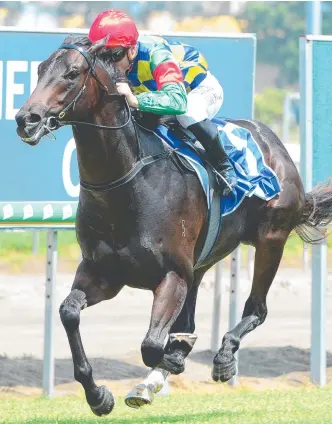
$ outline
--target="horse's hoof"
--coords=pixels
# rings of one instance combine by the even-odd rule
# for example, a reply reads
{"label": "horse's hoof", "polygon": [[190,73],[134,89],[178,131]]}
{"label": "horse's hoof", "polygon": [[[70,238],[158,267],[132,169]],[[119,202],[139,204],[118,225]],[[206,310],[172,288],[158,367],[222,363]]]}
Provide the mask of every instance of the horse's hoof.
{"label": "horse's hoof", "polygon": [[125,402],[127,406],[133,408],[138,409],[143,406],[148,405],[150,405],[153,401],[153,393],[151,389],[149,387],[144,384],[140,384],[136,386],[128,393],[128,394],[125,399]]}
{"label": "horse's hoof", "polygon": [[[220,361],[219,357],[217,362],[214,360],[212,372],[212,379],[217,382],[219,381],[224,382],[228,381],[237,374],[237,366],[235,358],[234,357],[230,360],[224,361]],[[229,358],[224,358],[227,359]]]}
{"label": "horse's hoof", "polygon": [[99,387],[98,388],[98,399],[99,403],[96,405],[91,405],[90,403],[90,407],[93,413],[98,416],[101,416],[109,414],[112,410],[114,406],[115,403],[114,398],[110,391],[108,390],[106,386],[101,386]]}

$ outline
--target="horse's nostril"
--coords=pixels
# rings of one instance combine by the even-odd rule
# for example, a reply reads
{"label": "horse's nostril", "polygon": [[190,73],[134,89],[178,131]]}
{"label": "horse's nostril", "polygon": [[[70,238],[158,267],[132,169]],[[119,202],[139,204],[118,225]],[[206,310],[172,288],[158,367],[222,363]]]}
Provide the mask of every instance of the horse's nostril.
{"label": "horse's nostril", "polygon": [[35,124],[40,122],[42,118],[41,117],[40,115],[35,113],[32,113],[26,117],[26,122],[31,124]]}
{"label": "horse's nostril", "polygon": [[20,112],[15,116],[17,124],[20,127],[24,127],[28,126],[32,127],[39,123],[42,119],[40,115],[36,113],[20,113]]}

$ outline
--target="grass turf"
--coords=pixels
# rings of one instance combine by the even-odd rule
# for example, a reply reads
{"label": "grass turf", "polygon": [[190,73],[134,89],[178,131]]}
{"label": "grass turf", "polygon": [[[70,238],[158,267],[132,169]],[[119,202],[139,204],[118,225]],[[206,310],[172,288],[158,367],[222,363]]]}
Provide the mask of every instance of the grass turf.
{"label": "grass turf", "polygon": [[237,390],[219,394],[181,394],[155,398],[153,405],[139,410],[132,410],[125,406],[122,398],[117,398],[115,408],[109,416],[101,418],[95,417],[88,407],[84,397],[58,397],[51,401],[39,398],[33,398],[17,399],[8,394],[0,402],[0,423],[7,424],[72,424],[76,423],[85,424],[97,423],[130,424],[182,423],[195,424],[215,423],[230,424],[267,424],[284,423],[291,424],[295,423],[308,424],[332,424],[331,402],[332,398],[332,386],[320,389],[312,387],[303,389],[259,391]]}
{"label": "grass turf", "polygon": [[[10,232],[6,231],[0,231],[0,265],[5,265],[8,270],[19,271],[24,268],[24,264],[28,263],[32,257],[33,233],[29,231]],[[58,247],[59,259],[78,261],[80,251],[76,239],[75,232],[71,230],[58,231]],[[285,247],[283,259],[281,265],[288,267],[302,267],[302,261],[303,243],[296,234],[292,234],[288,240]],[[46,254],[46,231],[38,231],[38,255],[35,259],[43,261]],[[329,255],[332,256],[332,237],[328,238]],[[243,266],[245,266],[247,252],[247,248],[243,246]]]}

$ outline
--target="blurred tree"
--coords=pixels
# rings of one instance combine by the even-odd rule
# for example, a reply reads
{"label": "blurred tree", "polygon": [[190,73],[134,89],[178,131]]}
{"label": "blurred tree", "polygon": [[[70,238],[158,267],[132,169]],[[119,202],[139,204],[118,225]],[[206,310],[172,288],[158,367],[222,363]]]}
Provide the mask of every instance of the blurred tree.
{"label": "blurred tree", "polygon": [[[306,1],[267,1],[263,2],[248,2],[247,6],[239,17],[243,31],[257,33],[257,62],[279,65],[280,71],[278,82],[278,86],[282,87],[288,84],[298,83],[299,46],[299,37],[306,32]],[[322,34],[332,34],[332,2],[322,1]]]}
{"label": "blurred tree", "polygon": [[285,90],[270,87],[266,89],[261,93],[256,94],[255,99],[255,119],[262,122],[267,125],[272,127],[276,126],[280,126],[282,118],[283,112],[283,105],[285,94]]}
{"label": "blurred tree", "polygon": [[305,2],[299,1],[286,2],[280,1],[270,1],[266,2],[248,2],[247,7],[243,12],[239,18],[243,20],[243,31],[257,33],[257,62],[279,65],[281,71],[277,82],[279,87],[298,82],[299,40],[299,36],[305,33],[306,22],[305,19]]}

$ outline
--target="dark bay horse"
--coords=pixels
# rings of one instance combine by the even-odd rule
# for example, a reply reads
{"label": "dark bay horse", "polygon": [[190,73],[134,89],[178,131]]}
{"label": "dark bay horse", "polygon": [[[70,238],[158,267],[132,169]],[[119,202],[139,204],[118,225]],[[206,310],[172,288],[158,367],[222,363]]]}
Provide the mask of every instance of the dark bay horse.
{"label": "dark bay horse", "polygon": [[[250,130],[262,150],[266,162],[277,174],[281,187],[281,194],[267,203],[254,196],[245,199],[235,212],[223,218],[223,227],[217,244],[203,265],[194,271],[194,265],[202,249],[207,229],[207,208],[205,196],[197,177],[190,171],[180,167],[171,151],[154,135],[138,126],[132,118],[126,100],[117,94],[115,83],[124,78],[103,55],[103,41],[92,46],[86,37],[69,38],[38,68],[38,82],[35,90],[16,115],[19,136],[28,144],[35,145],[45,135],[63,125],[72,125],[76,145],[81,186],[76,224],[77,237],[84,258],[78,267],[71,291],[60,307],[60,316],[68,337],[73,359],[75,379],[83,385],[89,405],[97,415],[109,414],[114,404],[114,398],[105,386],[98,387],[93,380],[91,367],[85,354],[79,331],[81,309],[115,297],[124,286],[152,290],[154,296],[149,329],[141,345],[142,358],[146,366],[177,374],[184,370],[184,361],[193,346],[195,326],[195,306],[198,288],[205,272],[218,261],[226,257],[241,243],[251,244],[256,250],[252,289],[245,306],[241,322],[224,336],[220,350],[214,358],[212,376],[215,381],[228,381],[236,372],[234,353],[239,349],[241,339],[265,320],[267,314],[266,297],[279,266],[286,240],[293,229],[307,242],[317,242],[325,237],[323,230],[332,218],[332,184],[320,186],[305,194],[297,169],[280,140],[269,128],[255,121],[245,120],[231,121]],[[139,405],[149,400],[140,398],[137,391],[136,401]],[[141,391],[158,391],[143,384]]]}

